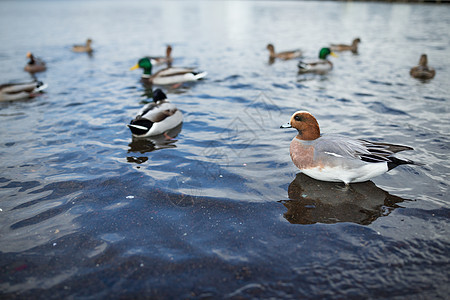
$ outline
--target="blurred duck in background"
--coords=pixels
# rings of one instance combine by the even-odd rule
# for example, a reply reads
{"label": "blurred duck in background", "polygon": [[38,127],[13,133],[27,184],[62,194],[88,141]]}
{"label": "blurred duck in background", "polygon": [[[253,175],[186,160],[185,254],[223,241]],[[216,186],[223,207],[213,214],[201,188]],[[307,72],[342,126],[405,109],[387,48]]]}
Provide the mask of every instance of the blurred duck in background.
{"label": "blurred duck in background", "polygon": [[87,40],[85,45],[75,45],[72,47],[72,51],[77,52],[85,52],[89,53],[93,52],[93,50],[91,46],[92,41],[89,37]]}
{"label": "blurred duck in background", "polygon": [[152,75],[152,68],[153,66],[150,58],[145,57],[140,59],[136,65],[130,68],[130,70],[134,70],[140,68],[144,70],[141,77],[144,82],[148,82],[157,85],[164,85],[179,84],[185,82],[197,81],[203,78],[207,75],[207,72],[194,72],[194,69],[190,68],[169,67],[160,70]]}
{"label": "blurred duck in background", "polygon": [[32,56],[34,55],[30,52],[28,52],[27,55],[26,55],[29,60],[27,64],[24,69],[26,71],[30,73],[34,73],[41,72],[46,70],[46,65],[44,61],[39,58]]}
{"label": "blurred duck in background", "polygon": [[45,89],[48,86],[39,81],[33,81],[35,82],[21,83],[16,83],[6,84],[0,85],[0,102],[6,101],[10,101],[21,100],[30,98],[34,97],[41,91]]}
{"label": "blurred duck in background", "polygon": [[276,53],[275,50],[274,46],[273,44],[269,44],[265,47],[269,50],[269,62],[272,63],[274,62],[276,58],[283,60],[288,60],[300,57],[302,56],[302,51],[298,49],[290,51],[285,51]]}
{"label": "blurred duck in background", "polygon": [[411,67],[410,74],[411,76],[418,79],[425,80],[432,79],[435,75],[435,70],[431,67],[428,66],[428,61],[427,56],[426,54],[422,54],[419,61],[419,65],[412,68]]}
{"label": "blurred duck in background", "polygon": [[321,74],[325,74],[331,70],[332,70],[333,66],[334,65],[330,62],[332,61],[327,60],[328,55],[333,55],[331,56],[338,57],[329,49],[331,48],[322,48],[319,52],[319,61],[307,62],[300,61],[298,64],[299,71],[297,72],[300,74],[310,73]]}
{"label": "blurred duck in background", "polygon": [[171,55],[172,51],[172,49],[171,45],[168,45],[166,48],[166,56],[157,57],[153,56],[151,56],[145,57],[149,59],[154,66],[163,64],[167,63],[168,66],[170,66],[173,61],[173,59]]}
{"label": "blurred duck in background", "polygon": [[357,52],[358,54],[358,44],[362,42],[361,41],[360,38],[355,38],[352,43],[351,45],[341,44],[331,44],[330,47],[331,50],[336,52],[349,51],[350,51],[356,54]]}

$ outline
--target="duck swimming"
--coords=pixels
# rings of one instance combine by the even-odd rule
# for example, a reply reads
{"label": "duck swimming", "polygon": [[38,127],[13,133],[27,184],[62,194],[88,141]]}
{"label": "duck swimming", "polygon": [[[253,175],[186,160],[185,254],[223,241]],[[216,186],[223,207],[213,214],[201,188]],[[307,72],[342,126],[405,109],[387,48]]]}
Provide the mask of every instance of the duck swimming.
{"label": "duck swimming", "polygon": [[358,45],[361,41],[360,38],[355,38],[352,43],[351,45],[341,44],[331,44],[330,47],[331,50],[336,52],[349,51],[350,51],[356,54],[358,51]]}
{"label": "duck swimming", "polygon": [[146,137],[164,134],[171,129],[179,125],[183,120],[182,114],[173,103],[169,102],[164,92],[160,89],[156,89],[153,93],[153,102],[148,104],[142,108],[134,119],[127,125],[132,133],[133,137]]}
{"label": "duck swimming", "polygon": [[319,61],[311,62],[306,62],[300,61],[298,64],[299,71],[297,72],[300,74],[309,73],[324,74],[328,72],[333,69],[333,64],[328,60],[327,59],[328,55],[333,55],[331,56],[338,57],[329,49],[331,48],[322,48],[319,53]]}
{"label": "duck swimming", "polygon": [[85,52],[89,53],[93,52],[93,50],[91,46],[92,40],[88,38],[85,45],[75,45],[72,47],[72,51],[75,52]]}
{"label": "duck swimming", "polygon": [[415,78],[425,80],[432,79],[435,75],[435,71],[433,68],[428,66],[427,54],[422,54],[419,61],[419,65],[415,67],[411,68],[410,73],[411,76]]}
{"label": "duck swimming", "polygon": [[339,135],[321,135],[319,125],[316,119],[309,112],[303,111],[297,111],[292,116],[289,123],[281,126],[281,128],[294,128],[298,130],[298,134],[295,136],[290,145],[290,155],[293,162],[303,173],[317,180],[333,182],[343,182],[347,185],[350,183],[367,181],[371,178],[382,174],[402,164],[418,164],[412,161],[396,158],[394,154],[401,151],[409,150],[413,150],[413,148],[406,146],[375,142],[357,139]]}
{"label": "duck swimming", "polygon": [[172,48],[169,44],[166,49],[166,56],[158,57],[153,57],[149,56],[145,58],[149,58],[153,66],[160,65],[166,63],[170,66],[170,65],[173,61],[173,59],[171,55],[172,51]]}
{"label": "duck swimming", "polygon": [[45,89],[48,86],[39,81],[34,81],[36,82],[22,83],[10,84],[6,84],[0,85],[0,102],[5,101],[10,101],[21,100],[31,98],[37,95],[37,93]]}
{"label": "duck swimming", "polygon": [[167,85],[186,82],[195,81],[204,78],[207,74],[207,72],[195,72],[190,68],[182,68],[170,67],[160,70],[152,75],[152,68],[153,66],[150,59],[148,57],[144,57],[139,60],[137,64],[129,69],[132,70],[142,68],[144,71],[142,75],[142,79],[156,85]]}
{"label": "duck swimming", "polygon": [[274,48],[273,44],[268,44],[266,48],[269,50],[269,59],[272,60],[276,59],[277,58],[284,60],[287,60],[300,57],[302,56],[302,53],[300,49],[289,51],[285,51],[276,53]]}
{"label": "duck swimming", "polygon": [[27,64],[24,68],[24,70],[30,73],[32,73],[41,72],[46,70],[46,66],[45,62],[40,59],[41,58],[34,57],[32,53],[28,51],[27,55],[26,55],[29,60]]}

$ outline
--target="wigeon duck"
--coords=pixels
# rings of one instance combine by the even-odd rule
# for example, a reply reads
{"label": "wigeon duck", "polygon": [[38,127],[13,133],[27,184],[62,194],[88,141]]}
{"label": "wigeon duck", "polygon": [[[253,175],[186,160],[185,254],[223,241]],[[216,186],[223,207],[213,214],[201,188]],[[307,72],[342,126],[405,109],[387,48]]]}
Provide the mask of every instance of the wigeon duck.
{"label": "wigeon duck", "polygon": [[166,56],[157,57],[153,56],[149,56],[145,58],[149,58],[153,66],[154,65],[160,65],[166,63],[169,65],[172,63],[173,59],[171,55],[172,49],[172,48],[169,44],[166,48]]}
{"label": "wigeon duck", "polygon": [[322,48],[319,52],[319,61],[309,62],[305,62],[301,61],[298,63],[299,73],[299,74],[308,73],[324,74],[328,72],[333,69],[333,64],[328,60],[327,59],[328,55],[337,56],[329,49],[331,48]]}
{"label": "wigeon duck", "polygon": [[419,61],[419,65],[415,67],[411,68],[410,73],[411,76],[415,78],[425,80],[432,79],[435,75],[435,70],[427,65],[427,56],[426,54],[422,54]]}
{"label": "wigeon duck", "polygon": [[153,102],[148,104],[142,108],[134,119],[127,125],[131,131],[134,137],[146,137],[160,135],[179,125],[183,119],[181,111],[178,110],[174,104],[169,102],[164,92],[160,89],[156,89],[153,93]]}
{"label": "wigeon duck", "polygon": [[276,53],[274,48],[273,44],[268,44],[266,48],[269,50],[269,57],[272,61],[273,60],[276,58],[282,59],[283,60],[287,60],[300,57],[302,56],[302,51],[298,49],[290,51],[285,51]]}
{"label": "wigeon duck", "polygon": [[347,185],[350,183],[367,181],[371,178],[382,174],[402,164],[417,164],[412,161],[400,159],[393,156],[395,153],[406,150],[413,150],[413,148],[406,146],[366,141],[338,135],[327,135],[321,136],[319,125],[315,117],[308,112],[304,111],[297,111],[292,116],[289,123],[281,126],[281,128],[294,128],[298,130],[298,134],[294,138],[290,145],[290,155],[293,162],[303,173],[317,180],[336,182],[343,182]]}
{"label": "wigeon duck", "polygon": [[93,50],[91,46],[92,40],[88,38],[85,45],[74,45],[73,44],[72,51],[77,52],[85,52],[89,53],[93,52]]}
{"label": "wigeon duck", "polygon": [[207,74],[207,72],[194,72],[194,69],[188,68],[180,68],[170,67],[160,70],[152,75],[152,68],[153,66],[151,61],[148,57],[144,57],[139,60],[137,64],[129,70],[134,70],[140,68],[144,70],[142,75],[142,79],[156,85],[168,85],[186,82],[195,81],[204,78]]}
{"label": "wigeon duck", "polygon": [[330,49],[333,51],[339,52],[346,51],[350,51],[354,53],[357,53],[358,51],[358,44],[361,42],[360,38],[355,38],[352,43],[351,45],[341,44],[332,44],[330,45]]}
{"label": "wigeon duck", "polygon": [[45,62],[40,59],[41,58],[34,57],[32,53],[28,51],[27,56],[27,57],[29,60],[27,64],[24,68],[25,71],[32,73],[41,72],[46,70],[46,66]]}
{"label": "wigeon duck", "polygon": [[21,100],[31,98],[37,95],[37,93],[45,89],[48,86],[39,81],[33,81],[35,82],[22,83],[6,84],[0,85],[0,102],[5,101],[10,101]]}

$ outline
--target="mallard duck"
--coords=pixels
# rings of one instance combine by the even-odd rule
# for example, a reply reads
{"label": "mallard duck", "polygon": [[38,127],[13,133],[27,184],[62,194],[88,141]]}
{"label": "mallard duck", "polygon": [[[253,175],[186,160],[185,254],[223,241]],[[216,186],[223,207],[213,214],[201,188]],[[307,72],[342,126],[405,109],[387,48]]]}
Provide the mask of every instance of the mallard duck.
{"label": "mallard duck", "polygon": [[269,51],[269,59],[271,60],[275,60],[273,59],[278,58],[283,60],[287,60],[300,57],[302,56],[302,51],[298,49],[297,50],[287,51],[280,52],[276,53],[274,48],[273,44],[269,44],[268,43],[267,48]]}
{"label": "mallard duck", "polygon": [[358,51],[358,45],[361,41],[360,38],[355,38],[352,43],[351,45],[341,44],[332,44],[330,45],[330,49],[333,51],[339,52],[344,51],[350,51],[354,53],[357,53]]}
{"label": "mallard duck", "polygon": [[142,108],[134,119],[127,125],[131,131],[134,137],[148,137],[163,134],[180,124],[183,119],[181,111],[178,110],[175,105],[169,102],[164,92],[160,89],[156,89],[153,93],[153,102],[148,104]]}
{"label": "mallard duck", "polygon": [[331,48],[322,48],[319,53],[319,61],[311,62],[306,62],[300,61],[298,64],[299,72],[300,74],[307,73],[311,73],[324,74],[330,71],[333,67],[333,65],[327,58],[328,55],[337,56],[329,49]]}
{"label": "mallard duck", "polygon": [[34,82],[24,83],[6,84],[0,85],[0,101],[9,101],[20,100],[34,97],[39,92],[45,89],[48,86],[39,81]]}
{"label": "mallard duck", "polygon": [[171,56],[172,48],[169,44],[166,49],[166,56],[158,57],[153,57],[149,56],[146,58],[149,58],[153,66],[154,65],[160,65],[166,63],[169,65],[173,62],[173,58]]}
{"label": "mallard duck", "polygon": [[40,58],[34,57],[32,53],[28,51],[27,55],[26,55],[29,60],[27,64],[24,69],[26,71],[32,73],[41,72],[46,70],[46,64]]}
{"label": "mallard duck", "polygon": [[72,47],[72,51],[77,52],[87,52],[89,53],[93,51],[92,47],[91,46],[92,40],[88,38],[85,45],[75,45]]}
{"label": "mallard duck", "polygon": [[427,56],[426,54],[422,54],[419,61],[419,65],[414,67],[410,69],[410,75],[415,78],[425,80],[432,79],[435,75],[435,70],[427,65]]}
{"label": "mallard duck", "polygon": [[156,73],[152,75],[152,64],[150,59],[146,57],[139,59],[139,62],[129,70],[133,70],[141,68],[144,70],[142,75],[142,79],[150,82],[156,85],[167,85],[185,82],[194,81],[204,78],[207,74],[207,72],[195,72],[190,68],[177,68],[171,67],[160,70]]}

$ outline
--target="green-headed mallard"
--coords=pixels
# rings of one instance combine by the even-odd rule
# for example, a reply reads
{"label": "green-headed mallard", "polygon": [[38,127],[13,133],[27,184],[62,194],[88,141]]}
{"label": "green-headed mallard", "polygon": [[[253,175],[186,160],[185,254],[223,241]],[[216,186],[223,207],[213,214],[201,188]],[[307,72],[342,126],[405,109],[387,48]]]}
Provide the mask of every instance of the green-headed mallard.
{"label": "green-headed mallard", "polygon": [[37,93],[41,91],[48,86],[39,81],[33,81],[35,82],[21,83],[16,83],[6,84],[0,85],[0,102],[4,101],[8,101],[21,100],[31,98],[37,95]]}
{"label": "green-headed mallard", "polygon": [[432,79],[435,75],[435,70],[431,67],[428,66],[427,54],[422,54],[419,61],[419,65],[414,67],[410,69],[410,75],[415,78],[425,80]]}
{"label": "green-headed mallard", "polygon": [[358,44],[361,42],[360,38],[355,38],[352,43],[351,45],[341,44],[332,44],[330,45],[330,49],[333,51],[339,52],[346,51],[350,51],[354,53],[357,53],[358,51]]}
{"label": "green-headed mallard", "polygon": [[134,119],[127,125],[131,131],[134,137],[148,137],[163,134],[177,126],[183,121],[183,117],[181,111],[178,110],[174,104],[168,101],[166,96],[161,89],[156,89],[153,93],[153,102],[146,105],[142,108]]}
{"label": "green-headed mallard", "polygon": [[32,73],[41,72],[46,70],[46,66],[45,62],[40,59],[41,58],[34,57],[32,53],[28,51],[27,56],[27,57],[29,60],[27,64],[24,69],[26,71]]}
{"label": "green-headed mallard", "polygon": [[139,59],[139,62],[129,70],[133,70],[141,68],[144,70],[142,75],[142,79],[156,85],[169,85],[179,83],[194,81],[204,78],[207,74],[207,72],[194,72],[194,69],[188,68],[179,68],[171,67],[160,70],[152,75],[152,64],[150,59],[146,57]]}
{"label": "green-headed mallard", "polygon": [[77,52],[84,52],[91,53],[93,50],[91,46],[92,41],[89,37],[87,40],[85,45],[75,45],[72,47],[72,51]]}
{"label": "green-headed mallard", "polygon": [[285,51],[276,53],[274,48],[273,44],[268,44],[266,48],[269,50],[269,59],[272,60],[276,59],[277,58],[284,60],[287,60],[300,57],[302,56],[302,51],[298,49],[290,51]]}
{"label": "green-headed mallard", "polygon": [[299,71],[297,71],[301,74],[305,73],[309,73],[324,74],[332,70],[333,66],[333,65],[327,58],[328,55],[337,56],[329,49],[331,48],[322,48],[319,53],[319,61],[310,62],[306,62],[300,61],[298,64]]}
{"label": "green-headed mallard", "polygon": [[149,56],[145,58],[149,58],[153,66],[154,65],[160,65],[166,63],[169,65],[173,62],[173,59],[171,55],[172,51],[172,48],[169,44],[166,49],[166,56],[157,57]]}

